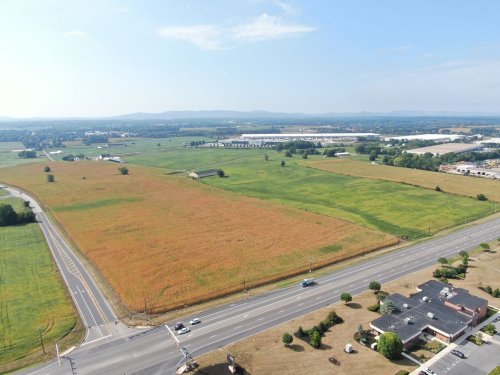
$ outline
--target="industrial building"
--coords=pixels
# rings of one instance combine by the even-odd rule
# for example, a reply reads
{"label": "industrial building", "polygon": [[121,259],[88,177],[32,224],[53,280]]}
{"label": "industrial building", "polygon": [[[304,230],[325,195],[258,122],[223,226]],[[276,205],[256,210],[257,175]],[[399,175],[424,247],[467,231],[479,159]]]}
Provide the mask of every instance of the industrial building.
{"label": "industrial building", "polygon": [[442,144],[425,147],[408,150],[406,151],[409,153],[420,155],[424,154],[429,153],[433,154],[433,156],[437,156],[449,153],[453,153],[456,154],[469,152],[481,150],[482,146],[477,144],[453,143],[445,143],[447,144]]}
{"label": "industrial building", "polygon": [[239,138],[220,140],[218,142],[226,147],[244,148],[247,147],[271,147],[279,143],[294,141],[308,141],[316,143],[321,143],[322,145],[343,142],[354,142],[361,138],[376,141],[380,141],[380,134],[372,133],[282,133],[278,134],[242,134]]}
{"label": "industrial building", "polygon": [[383,139],[386,141],[396,140],[401,141],[407,141],[418,140],[423,141],[446,142],[451,142],[465,138],[465,135],[449,134],[421,134],[417,135],[413,135],[397,136],[387,137]]}

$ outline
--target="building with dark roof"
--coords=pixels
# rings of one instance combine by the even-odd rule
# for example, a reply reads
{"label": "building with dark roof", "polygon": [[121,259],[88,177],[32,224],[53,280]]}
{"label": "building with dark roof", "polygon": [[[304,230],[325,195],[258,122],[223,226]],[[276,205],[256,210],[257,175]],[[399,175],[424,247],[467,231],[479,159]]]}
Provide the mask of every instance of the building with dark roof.
{"label": "building with dark roof", "polygon": [[417,293],[407,297],[397,293],[388,296],[384,302],[391,301],[395,307],[394,311],[378,318],[371,322],[370,327],[378,333],[384,333],[390,331],[397,333],[406,348],[411,346],[423,332],[450,343],[463,334],[467,327],[476,325],[480,319],[486,316],[488,301],[484,299],[469,294],[467,290],[460,288],[454,288],[450,285],[435,280],[431,280],[418,286]]}

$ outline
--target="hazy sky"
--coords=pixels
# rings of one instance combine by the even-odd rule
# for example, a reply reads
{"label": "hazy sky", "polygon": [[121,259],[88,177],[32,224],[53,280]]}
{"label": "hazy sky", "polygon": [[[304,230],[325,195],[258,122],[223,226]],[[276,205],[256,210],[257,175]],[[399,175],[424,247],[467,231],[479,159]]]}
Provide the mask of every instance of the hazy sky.
{"label": "hazy sky", "polygon": [[224,109],[237,110],[260,110],[315,113],[332,112],[411,110],[500,112],[500,0],[396,0],[392,1],[378,0],[139,0],[0,0],[0,115],[20,117],[39,116],[100,116],[145,111]]}

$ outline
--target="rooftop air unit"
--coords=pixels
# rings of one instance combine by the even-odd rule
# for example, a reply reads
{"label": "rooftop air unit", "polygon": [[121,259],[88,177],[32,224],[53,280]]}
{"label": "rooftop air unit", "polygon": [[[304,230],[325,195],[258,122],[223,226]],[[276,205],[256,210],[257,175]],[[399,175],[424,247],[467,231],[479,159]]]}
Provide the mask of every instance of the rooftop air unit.
{"label": "rooftop air unit", "polygon": [[428,312],[427,315],[428,318],[433,319],[434,318],[434,314],[430,312]]}
{"label": "rooftop air unit", "polygon": [[422,301],[424,302],[428,302],[429,301],[429,297],[427,296],[423,296]]}
{"label": "rooftop air unit", "polygon": [[408,309],[409,307],[410,306],[406,303],[405,302],[402,306],[403,308]]}

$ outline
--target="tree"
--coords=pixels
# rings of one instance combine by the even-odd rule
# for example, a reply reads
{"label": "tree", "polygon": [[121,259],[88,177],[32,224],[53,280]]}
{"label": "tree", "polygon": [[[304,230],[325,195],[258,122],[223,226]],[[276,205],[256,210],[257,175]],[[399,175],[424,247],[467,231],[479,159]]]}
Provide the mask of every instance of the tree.
{"label": "tree", "polygon": [[488,199],[485,195],[481,193],[482,194],[478,194],[477,197],[477,199],[480,201],[487,201]]}
{"label": "tree", "polygon": [[217,171],[217,175],[221,178],[225,176],[225,172],[221,169],[218,169]]}
{"label": "tree", "polygon": [[352,301],[352,297],[350,293],[346,292],[343,292],[341,295],[341,299],[346,305],[350,302]]}
{"label": "tree", "polygon": [[280,167],[285,167],[286,164],[284,160],[282,160],[280,165],[282,166]]}
{"label": "tree", "polygon": [[437,185],[435,188],[435,191],[440,192],[443,190]]}
{"label": "tree", "polygon": [[320,348],[321,344],[321,337],[320,333],[316,330],[315,330],[311,333],[310,340],[310,344],[313,348],[317,349]]}
{"label": "tree", "polygon": [[269,160],[269,155],[266,153],[264,156],[264,160],[267,161]]}
{"label": "tree", "polygon": [[385,299],[383,303],[382,302],[379,310],[381,314],[391,313],[395,311],[396,310],[396,306],[395,305],[390,299]]}
{"label": "tree", "polygon": [[448,262],[447,258],[443,257],[441,257],[437,259],[438,263],[443,264],[441,265],[448,264]]}
{"label": "tree", "polygon": [[30,206],[30,201],[23,201],[23,203],[24,207],[29,208]]}
{"label": "tree", "polygon": [[288,149],[285,153],[285,157],[292,157],[292,152],[289,150]]}
{"label": "tree", "polygon": [[128,175],[129,171],[127,167],[122,167],[118,168],[118,169],[122,176],[123,175]]}
{"label": "tree", "polygon": [[282,337],[282,340],[285,345],[285,347],[290,347],[290,345],[293,341],[293,336],[287,332],[285,332]]}
{"label": "tree", "polygon": [[48,173],[49,171],[50,173],[51,169],[49,166],[45,166],[44,168],[44,172]]}
{"label": "tree", "polygon": [[307,159],[308,158],[308,154],[307,153],[303,153],[301,157],[303,158],[301,159]]}
{"label": "tree", "polygon": [[468,258],[469,256],[468,252],[461,250],[463,251],[461,251],[458,253],[460,257],[464,258]]}
{"label": "tree", "polygon": [[369,157],[369,161],[375,161],[378,155],[377,151],[376,150],[372,150],[370,153]]}
{"label": "tree", "polygon": [[306,335],[302,327],[303,326],[299,326],[298,330],[297,331],[297,335],[300,337],[304,337]]}
{"label": "tree", "polygon": [[53,174],[47,174],[47,182],[55,182],[55,178]]}
{"label": "tree", "polygon": [[375,281],[371,281],[369,285],[369,289],[375,292],[376,292],[380,291],[381,287],[381,284],[379,282]]}
{"label": "tree", "polygon": [[386,358],[391,359],[400,359],[403,348],[403,344],[401,340],[397,334],[393,332],[387,332],[382,334],[381,333],[378,343],[378,352],[385,356]]}
{"label": "tree", "polygon": [[13,225],[17,224],[17,214],[13,208],[12,205],[8,204],[0,204],[0,226],[6,226]]}
{"label": "tree", "polygon": [[484,250],[482,251],[486,251],[490,250],[490,245],[487,243],[483,243],[485,242],[481,243],[480,242],[480,247]]}

